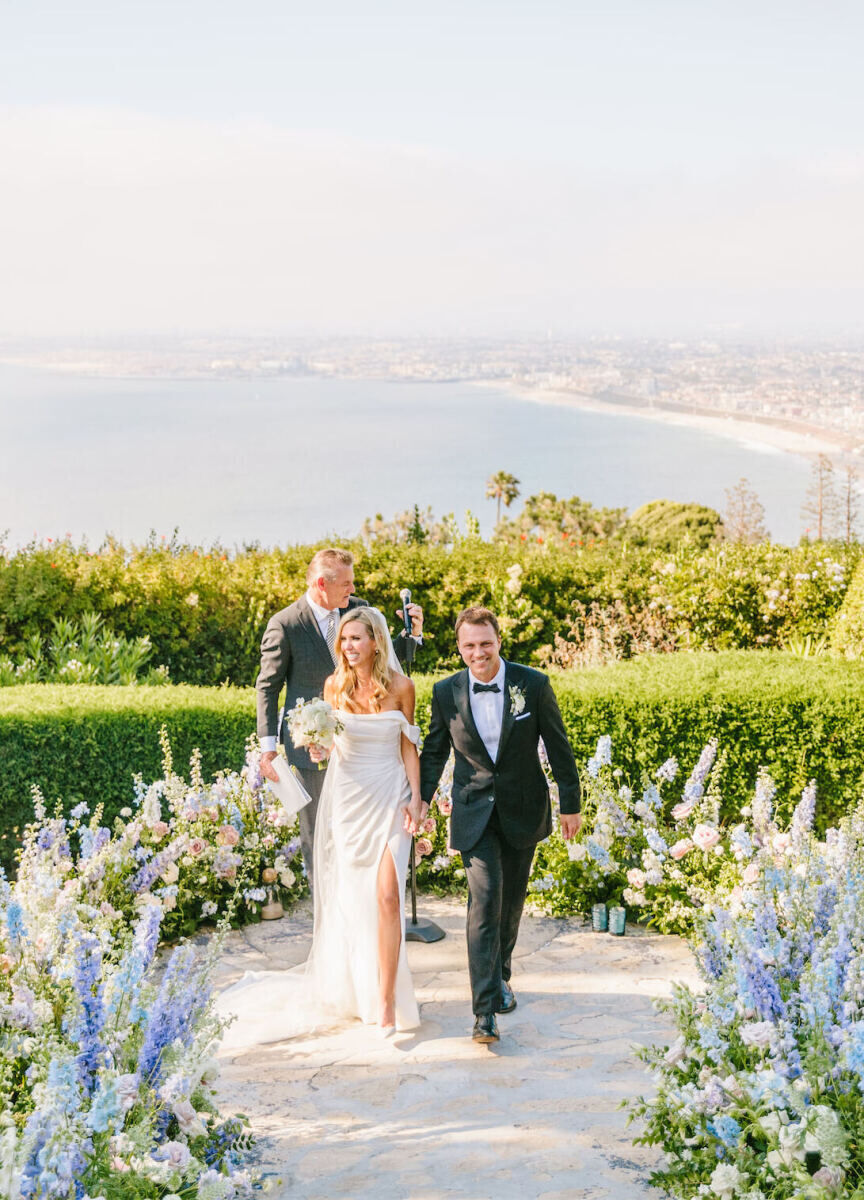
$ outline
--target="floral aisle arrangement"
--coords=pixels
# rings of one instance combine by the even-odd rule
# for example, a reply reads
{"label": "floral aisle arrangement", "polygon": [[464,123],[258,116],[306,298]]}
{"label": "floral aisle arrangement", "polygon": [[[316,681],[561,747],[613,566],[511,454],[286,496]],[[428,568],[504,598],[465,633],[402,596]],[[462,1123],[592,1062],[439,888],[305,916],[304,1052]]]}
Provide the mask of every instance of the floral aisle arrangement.
{"label": "floral aisle arrangement", "polygon": [[177,855],[147,858],[131,876],[123,867],[143,841],[138,820],[111,831],[98,825],[98,813],[88,825],[48,816],[38,801],[36,819],[26,833],[17,881],[0,878],[0,1196],[5,1200],[98,1200],[178,1200],[232,1200],[250,1195],[255,1181],[242,1166],[250,1135],[243,1119],[220,1119],[211,1087],[218,1071],[213,1056],[221,1028],[210,1004],[210,976],[223,939],[217,934],[205,954],[184,943],[158,965],[154,956],[169,912],[154,866],[164,869]]}
{"label": "floral aisle arrangement", "polygon": [[[725,828],[720,822],[722,776],[725,764],[714,741],[707,743],[678,795],[669,793],[680,774],[678,762],[671,757],[652,773],[644,773],[638,792],[624,781],[621,770],[613,766],[611,737],[600,737],[595,754],[588,760],[583,799],[583,826],[578,837],[566,844],[557,831],[538,848],[531,885],[534,903],[554,916],[580,911],[588,914],[594,903],[620,904],[663,932],[688,933],[707,898],[736,884],[743,826]],[[760,779],[760,787],[774,788],[766,775]]]}
{"label": "floral aisle arrangement", "polygon": [[158,898],[164,910],[161,935],[167,940],[191,933],[204,922],[215,922],[227,914],[235,926],[257,919],[269,896],[288,904],[298,897],[305,885],[295,817],[285,813],[260,772],[260,751],[252,738],[242,771],[220,773],[212,783],[203,782],[198,753],[193,754],[189,782],[174,772],[170,745],[163,729],[161,736],[163,755],[163,778],[149,785],[137,781],[135,810],[126,810],[125,837],[133,842],[128,860],[118,866],[117,889],[135,894],[149,890]]}
{"label": "floral aisle arrangement", "polygon": [[679,987],[671,1000],[660,1005],[672,1014],[679,1036],[671,1046],[642,1052],[654,1075],[657,1093],[630,1106],[646,1122],[642,1142],[664,1146],[666,1161],[652,1181],[680,1200],[706,1196],[727,1200],[824,1200],[864,1196],[864,802],[820,841],[811,833],[816,791],[806,788],[787,829],[777,826],[770,791],[762,782],[747,827],[738,831],[739,880],[732,889],[707,904],[693,944],[704,981],[703,995]]}

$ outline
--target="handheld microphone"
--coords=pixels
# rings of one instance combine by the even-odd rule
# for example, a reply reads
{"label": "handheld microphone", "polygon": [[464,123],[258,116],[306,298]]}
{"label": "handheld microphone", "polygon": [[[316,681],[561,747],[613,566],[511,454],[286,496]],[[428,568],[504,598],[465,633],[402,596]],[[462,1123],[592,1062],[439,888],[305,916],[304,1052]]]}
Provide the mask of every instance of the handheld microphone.
{"label": "handheld microphone", "polygon": [[406,639],[412,637],[412,623],[408,608],[411,602],[411,591],[407,588],[402,588],[399,593],[402,604],[402,613]]}

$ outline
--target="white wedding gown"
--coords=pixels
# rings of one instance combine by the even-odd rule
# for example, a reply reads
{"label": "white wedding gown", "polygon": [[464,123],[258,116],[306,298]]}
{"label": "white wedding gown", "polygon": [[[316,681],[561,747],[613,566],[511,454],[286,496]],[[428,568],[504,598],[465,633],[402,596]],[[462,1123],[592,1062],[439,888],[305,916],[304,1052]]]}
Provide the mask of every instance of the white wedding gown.
{"label": "white wedding gown", "polygon": [[[398,711],[369,714],[338,713],[345,729],[336,738],[319,804],[314,843],[315,898],[313,943],[307,963],[286,971],[250,972],[222,994],[216,1003],[220,1015],[235,1014],[237,1019],[226,1032],[221,1048],[228,1051],[296,1036],[350,1017],[374,1024],[379,1017],[377,877],[383,854],[391,853],[403,891],[412,839],[403,829],[403,807],[411,798],[401,754],[402,733],[418,744],[420,732]],[[403,922],[396,986],[396,1028],[402,1031],[419,1025],[419,1015],[406,958]]]}

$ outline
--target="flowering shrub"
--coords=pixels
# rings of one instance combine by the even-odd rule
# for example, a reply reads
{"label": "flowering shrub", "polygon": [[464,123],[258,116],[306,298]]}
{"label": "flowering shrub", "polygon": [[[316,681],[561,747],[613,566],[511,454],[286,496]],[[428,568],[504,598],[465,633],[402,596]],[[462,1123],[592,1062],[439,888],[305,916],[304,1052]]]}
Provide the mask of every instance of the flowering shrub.
{"label": "flowering shrub", "polygon": [[654,1072],[657,1095],[636,1100],[631,1107],[646,1122],[641,1141],[663,1146],[667,1159],[651,1181],[681,1200],[704,1196],[733,1200],[822,1200],[864,1196],[864,892],[864,803],[819,841],[812,831],[816,792],[806,788],[786,829],[776,822],[771,784],[762,778],[747,822],[733,833],[738,866],[735,886],[707,901],[694,944],[704,983],[703,995],[678,987],[672,1000],[661,1004],[673,1017],[679,1036],[670,1047],[645,1050],[642,1055]]}
{"label": "flowering shrub", "polygon": [[78,623],[62,618],[53,618],[51,636],[47,643],[39,631],[28,636],[23,652],[16,658],[0,655],[0,686],[13,686],[39,682],[74,684],[128,685],[140,682],[150,685],[164,685],[169,683],[169,673],[163,666],[144,671],[152,655],[152,648],[149,637],[129,638],[115,635],[99,614],[91,612],[83,615]]}
{"label": "flowering shrub", "polygon": [[[407,580],[425,608],[427,637],[417,667],[430,672],[459,665],[452,630],[455,613],[473,603],[498,605],[506,657],[522,662],[572,664],[585,648],[584,613],[605,629],[600,640],[612,658],[648,649],[782,646],[793,633],[821,635],[838,607],[861,553],[859,545],[724,545],[699,553],[687,545],[667,554],[590,534],[579,516],[576,527],[533,538],[486,542],[473,534],[451,545],[354,543],[359,593],[390,615],[398,606],[393,579]],[[0,651],[18,661],[30,637],[47,627],[58,611],[77,621],[86,612],[99,612],[120,637],[149,639],[156,657],[178,682],[217,685],[226,679],[246,687],[257,674],[261,636],[268,617],[305,592],[305,568],[318,546],[293,546],[269,551],[183,545],[174,540],[152,539],[147,545],[126,547],[110,541],[94,551],[67,541],[36,543],[14,552],[0,550]]]}
{"label": "flowering shrub", "polygon": [[212,1087],[218,1069],[213,1057],[221,1028],[210,1003],[210,977],[222,940],[218,935],[204,954],[187,944],[179,946],[159,970],[154,957],[169,905],[151,865],[166,869],[176,858],[174,837],[170,853],[149,857],[131,877],[125,868],[145,834],[141,817],[111,831],[99,824],[98,810],[89,824],[47,816],[40,802],[35,823],[27,831],[16,883],[0,878],[0,1196],[3,1200],[98,1197],[114,1200],[183,1196],[193,1200],[230,1200],[251,1195],[254,1179],[241,1167],[250,1138],[244,1120],[219,1118]]}
{"label": "flowering shrub", "polygon": [[[163,728],[162,737],[164,778],[146,787],[139,778],[136,788],[137,812],[126,829],[134,841],[129,863],[117,884],[135,894],[151,889],[159,899],[165,914],[162,925],[163,937],[174,938],[193,932],[202,922],[213,922],[227,916],[235,926],[256,919],[269,895],[286,903],[296,899],[306,884],[295,817],[287,817],[260,772],[260,754],[252,738],[242,772],[221,772],[211,784],[204,784],[197,752],[193,753],[189,783],[174,772],[170,745]],[[133,817],[132,810],[124,810],[125,817]]]}

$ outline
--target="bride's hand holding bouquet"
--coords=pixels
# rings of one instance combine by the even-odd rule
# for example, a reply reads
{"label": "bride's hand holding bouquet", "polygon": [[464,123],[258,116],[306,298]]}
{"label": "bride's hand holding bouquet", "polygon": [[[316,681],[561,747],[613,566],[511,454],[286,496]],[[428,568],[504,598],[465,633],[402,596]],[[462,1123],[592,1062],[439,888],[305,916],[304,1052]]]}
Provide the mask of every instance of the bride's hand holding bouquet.
{"label": "bride's hand holding bouquet", "polygon": [[332,750],[337,735],[345,728],[329,702],[320,698],[309,700],[298,699],[294,707],[286,713],[293,745],[298,748],[306,748],[312,760],[318,763],[319,769],[323,769],[324,761]]}

